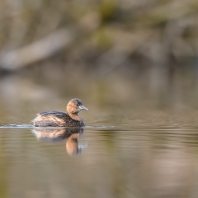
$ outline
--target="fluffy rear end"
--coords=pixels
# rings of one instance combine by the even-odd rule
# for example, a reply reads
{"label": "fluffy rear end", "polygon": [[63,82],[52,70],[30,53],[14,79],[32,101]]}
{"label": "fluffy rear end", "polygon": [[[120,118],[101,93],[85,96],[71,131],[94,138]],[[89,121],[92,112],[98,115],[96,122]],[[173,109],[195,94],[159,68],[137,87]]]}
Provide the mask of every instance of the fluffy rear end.
{"label": "fluffy rear end", "polygon": [[52,114],[44,115],[38,114],[37,116],[32,122],[35,127],[62,127],[66,126],[65,119],[57,117],[55,116],[57,115]]}

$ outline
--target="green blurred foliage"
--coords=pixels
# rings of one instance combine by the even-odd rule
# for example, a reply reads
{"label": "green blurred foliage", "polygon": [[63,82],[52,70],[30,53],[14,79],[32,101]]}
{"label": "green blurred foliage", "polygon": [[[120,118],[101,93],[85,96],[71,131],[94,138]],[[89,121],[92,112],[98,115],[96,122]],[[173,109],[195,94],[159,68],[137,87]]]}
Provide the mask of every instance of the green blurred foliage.
{"label": "green blurred foliage", "polygon": [[[122,87],[126,87],[130,83],[131,89],[148,93],[148,98],[157,98],[160,100],[166,98],[171,101],[178,101],[178,98],[188,95],[195,95],[195,102],[197,97],[197,67],[198,19],[198,5],[197,0],[143,0],[139,1],[133,0],[125,0],[121,1],[115,0],[105,0],[101,1],[91,0],[56,1],[52,0],[30,0],[26,1],[20,0],[1,0],[0,5],[0,55],[4,53],[8,53],[6,57],[0,57],[0,68],[6,69],[7,65],[12,66],[16,64],[16,70],[22,65],[23,67],[35,65],[39,62],[38,66],[44,69],[38,73],[48,77],[57,79],[59,83],[65,82],[64,75],[62,77],[55,74],[54,68],[68,72],[66,85],[75,84],[76,79],[75,76],[83,71],[87,74],[92,74],[97,77],[93,81],[99,91],[98,98],[103,98],[103,94],[105,85],[100,85],[99,81],[107,80],[109,75],[115,72],[126,77],[116,78],[111,82],[112,90],[116,90],[114,82],[120,79],[131,79]],[[53,47],[63,42],[59,40],[61,29],[65,30],[63,39],[68,40],[65,44],[53,51]],[[38,58],[31,52],[39,50],[42,52],[49,50],[50,53]],[[41,42],[52,39],[48,36],[53,34],[54,43],[45,45]],[[137,91],[133,96],[138,100],[145,94],[141,93],[138,97]],[[36,43],[39,44],[33,49],[25,50]],[[128,98],[130,94],[126,94],[122,98]],[[19,53],[9,54],[13,50]],[[28,57],[33,60],[22,60]],[[126,93],[131,93],[132,91],[125,90]],[[54,65],[49,69],[47,65]],[[189,82],[187,87],[185,78]],[[187,75],[187,70],[192,75]],[[183,89],[187,90],[183,95]],[[132,85],[135,80],[135,86]],[[117,91],[115,95],[123,88]],[[68,37],[67,31],[70,33]],[[64,93],[67,91],[60,91]]]}

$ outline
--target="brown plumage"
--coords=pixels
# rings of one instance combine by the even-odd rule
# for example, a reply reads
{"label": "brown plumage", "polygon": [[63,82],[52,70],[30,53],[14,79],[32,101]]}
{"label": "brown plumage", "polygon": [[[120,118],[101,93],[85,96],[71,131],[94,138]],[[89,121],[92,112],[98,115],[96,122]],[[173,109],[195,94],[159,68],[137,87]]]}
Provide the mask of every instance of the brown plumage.
{"label": "brown plumage", "polygon": [[79,145],[78,142],[78,137],[84,132],[84,128],[82,127],[75,127],[65,128],[67,127],[61,128],[53,128],[47,127],[49,128],[43,127],[36,127],[32,129],[32,131],[36,137],[40,140],[48,142],[57,142],[66,140],[66,150],[68,154],[72,155],[81,153],[82,149]]}
{"label": "brown plumage", "polygon": [[78,114],[81,110],[88,110],[83,104],[81,100],[76,98],[69,100],[69,102],[66,108],[67,112],[52,111],[44,112],[39,113],[35,119],[32,122],[35,127],[81,127],[85,126],[85,124],[83,120]]}

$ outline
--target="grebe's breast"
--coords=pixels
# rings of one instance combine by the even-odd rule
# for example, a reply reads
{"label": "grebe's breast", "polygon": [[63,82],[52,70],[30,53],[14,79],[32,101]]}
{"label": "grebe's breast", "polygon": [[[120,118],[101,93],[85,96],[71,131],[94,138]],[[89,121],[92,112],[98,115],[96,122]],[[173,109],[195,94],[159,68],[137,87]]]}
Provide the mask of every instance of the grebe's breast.
{"label": "grebe's breast", "polygon": [[53,111],[49,111],[47,112],[42,112],[38,114],[36,118],[32,121],[34,126],[39,127],[79,127],[84,126],[84,124],[83,120],[78,121],[71,118],[66,112]]}

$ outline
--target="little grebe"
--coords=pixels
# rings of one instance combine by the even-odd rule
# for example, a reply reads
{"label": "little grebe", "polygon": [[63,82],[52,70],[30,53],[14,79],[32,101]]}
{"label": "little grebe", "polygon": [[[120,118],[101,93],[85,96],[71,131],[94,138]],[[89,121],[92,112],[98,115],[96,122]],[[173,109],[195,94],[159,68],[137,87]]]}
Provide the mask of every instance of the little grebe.
{"label": "little grebe", "polygon": [[81,110],[88,110],[83,104],[81,100],[76,98],[74,98],[69,101],[66,108],[67,112],[50,111],[46,112],[42,112],[38,114],[36,118],[32,121],[34,126],[37,127],[81,127],[85,126],[85,124],[83,120],[78,114]]}

